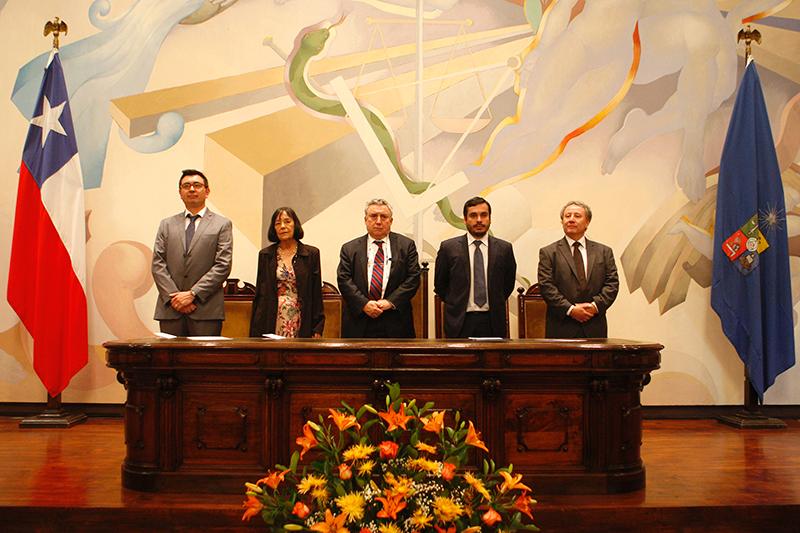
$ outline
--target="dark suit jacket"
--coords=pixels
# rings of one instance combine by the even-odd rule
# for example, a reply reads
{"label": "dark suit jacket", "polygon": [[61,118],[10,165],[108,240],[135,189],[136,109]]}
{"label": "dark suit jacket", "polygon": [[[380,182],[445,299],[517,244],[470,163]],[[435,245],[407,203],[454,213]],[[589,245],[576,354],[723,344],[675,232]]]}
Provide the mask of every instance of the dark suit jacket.
{"label": "dark suit jacket", "polygon": [[[390,338],[413,338],[415,334],[410,301],[417,292],[420,282],[420,269],[416,247],[414,241],[402,235],[391,232],[388,236],[391,250],[389,261],[389,277],[383,298],[394,304],[395,309],[385,311],[377,320],[383,320]],[[373,320],[363,312],[363,308],[369,300],[367,274],[367,234],[344,244],[341,248],[337,277],[338,286],[344,300],[342,323],[342,336],[346,338],[358,338],[364,336],[369,321]]]}
{"label": "dark suit jacket", "polygon": [[[321,290],[322,284],[320,262],[320,253],[317,248],[298,242],[296,255],[292,261],[297,283],[297,290],[301,308],[301,320],[298,337],[310,337],[315,333],[322,334],[325,320]],[[277,244],[273,244],[259,251],[256,291],[250,327],[250,337],[259,337],[266,333],[275,333],[277,314]]]}
{"label": "dark suit jacket", "polygon": [[[434,291],[445,303],[445,317],[444,326],[445,336],[451,338],[458,336],[463,325],[470,291],[471,279],[469,237],[466,235],[445,240],[441,244],[436,258],[435,267]],[[487,288],[492,336],[509,337],[506,325],[506,301],[513,291],[515,283],[516,263],[511,243],[489,235],[487,274]]]}
{"label": "dark suit jacket", "polygon": [[180,291],[193,290],[196,295],[194,303],[198,308],[187,317],[197,320],[224,320],[224,303],[222,284],[228,277],[231,271],[232,255],[232,222],[228,219],[207,209],[205,216],[199,219],[189,250],[185,249],[185,234],[186,218],[183,212],[162,220],[158,230],[153,250],[152,274],[159,293],[154,316],[155,320],[176,319],[183,316],[171,307],[169,294]]}
{"label": "dark suit jacket", "polygon": [[[607,338],[607,327],[606,312],[617,296],[619,285],[617,270],[612,250],[608,246],[586,239],[588,277],[587,282],[586,298],[579,299],[577,278],[571,249],[565,238],[563,238],[541,249],[539,254],[538,279],[541,294],[547,304],[546,327],[546,338]],[[584,302],[594,302],[599,312],[590,320],[582,324],[566,314],[571,305]]]}

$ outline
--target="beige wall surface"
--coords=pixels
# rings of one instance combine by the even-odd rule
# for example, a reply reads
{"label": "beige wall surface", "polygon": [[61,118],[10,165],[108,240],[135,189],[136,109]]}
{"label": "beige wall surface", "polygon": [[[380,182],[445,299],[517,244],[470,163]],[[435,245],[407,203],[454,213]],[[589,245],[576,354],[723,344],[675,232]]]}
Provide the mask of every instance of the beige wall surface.
{"label": "beige wall surface", "polygon": [[[743,367],[710,305],[711,256],[717,168],[743,64],[743,46],[735,41],[743,18],[754,16],[763,39],[754,52],[766,99],[784,184],[796,320],[800,293],[800,3],[775,0],[628,0],[588,1],[424,0],[422,107],[417,105],[416,1],[408,0],[118,0],[107,3],[85,0],[0,1],[0,117],[0,157],[6,174],[0,207],[0,402],[39,402],[46,394],[32,368],[33,342],[5,298],[20,156],[40,78],[36,58],[48,52],[51,40],[42,37],[43,23],[56,14],[70,25],[61,48],[84,174],[87,221],[87,287],[89,307],[89,362],[62,395],[65,402],[121,402],[125,393],[105,364],[104,340],[152,335],[158,328],[152,317],[156,294],[149,268],[158,221],[183,209],[175,186],[181,168],[205,168],[211,183],[210,207],[234,223],[234,277],[255,282],[257,251],[263,246],[270,215],[277,206],[292,205],[301,215],[308,243],[321,248],[323,279],[334,282],[340,244],[364,232],[363,206],[372,197],[386,197],[395,207],[393,230],[413,236],[431,267],[440,241],[464,233],[436,202],[446,196],[457,220],[465,199],[482,194],[493,204],[493,234],[514,243],[520,287],[535,283],[539,249],[562,236],[558,213],[565,201],[579,199],[592,206],[594,217],[586,236],[613,247],[620,274],[620,294],[609,312],[609,336],[663,343],[662,364],[642,396],[649,405],[741,404]],[[765,398],[767,404],[800,404],[800,371],[796,366],[780,376]],[[364,128],[344,117],[349,97],[375,118]],[[432,184],[422,202],[412,181]],[[512,302],[512,335],[516,335],[516,313]]]}

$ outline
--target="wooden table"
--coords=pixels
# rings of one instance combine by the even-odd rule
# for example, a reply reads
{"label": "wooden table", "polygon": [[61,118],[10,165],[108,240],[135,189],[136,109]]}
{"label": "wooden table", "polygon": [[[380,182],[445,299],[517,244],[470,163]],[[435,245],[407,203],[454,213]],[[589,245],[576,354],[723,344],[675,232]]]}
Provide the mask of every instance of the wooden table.
{"label": "wooden table", "polygon": [[[497,464],[512,464],[539,493],[616,493],[644,488],[645,472],[640,453],[642,431],[640,393],[660,361],[661,344],[613,339],[568,341],[562,340],[451,341],[437,340],[273,340],[243,339],[216,341],[145,339],[105,342],[108,365],[118,371],[118,379],[127,389],[125,425],[126,458],[122,466],[123,487],[140,490],[167,491],[240,492],[244,482],[258,479],[276,463],[287,464],[303,424],[345,401],[353,407],[367,402],[383,406],[387,383],[400,382],[404,398],[435,402],[438,408],[456,409],[475,423]],[[471,455],[472,464],[482,464],[482,452]]]}

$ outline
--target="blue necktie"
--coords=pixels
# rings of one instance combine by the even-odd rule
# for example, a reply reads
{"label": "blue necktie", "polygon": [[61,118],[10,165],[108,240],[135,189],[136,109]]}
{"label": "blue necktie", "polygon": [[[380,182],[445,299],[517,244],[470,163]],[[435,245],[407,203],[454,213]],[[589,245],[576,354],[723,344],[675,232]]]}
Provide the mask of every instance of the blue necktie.
{"label": "blue necktie", "polygon": [[193,215],[186,214],[186,218],[190,219],[185,231],[185,248],[188,253],[195,231],[195,222],[200,216],[199,214]]}
{"label": "blue necktie", "polygon": [[486,281],[485,276],[483,255],[480,246],[483,242],[476,240],[474,242],[475,246],[473,272],[474,288],[474,302],[477,306],[481,307],[485,305],[487,301]]}

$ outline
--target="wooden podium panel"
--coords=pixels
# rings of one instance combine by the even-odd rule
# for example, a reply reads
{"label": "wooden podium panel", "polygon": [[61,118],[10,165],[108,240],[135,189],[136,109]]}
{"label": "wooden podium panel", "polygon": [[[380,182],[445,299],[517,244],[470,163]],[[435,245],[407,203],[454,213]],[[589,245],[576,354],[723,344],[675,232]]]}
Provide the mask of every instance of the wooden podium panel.
{"label": "wooden podium panel", "polygon": [[[407,339],[371,340],[312,339],[276,341],[253,339],[214,341],[143,339],[106,343],[108,365],[118,371],[118,379],[127,389],[125,425],[126,457],[122,466],[124,487],[140,490],[161,491],[241,492],[243,483],[260,478],[276,463],[287,464],[306,419],[316,420],[344,401],[355,407],[367,402],[383,410],[388,383],[400,382],[404,398],[435,402],[437,409],[459,410],[464,418],[473,421],[497,464],[513,463],[539,493],[613,493],[641,489],[646,480],[640,454],[641,434],[640,390],[649,382],[649,374],[659,366],[661,345],[613,339],[584,341],[551,340],[457,341]],[[477,467],[486,456],[476,448],[469,461]]]}

